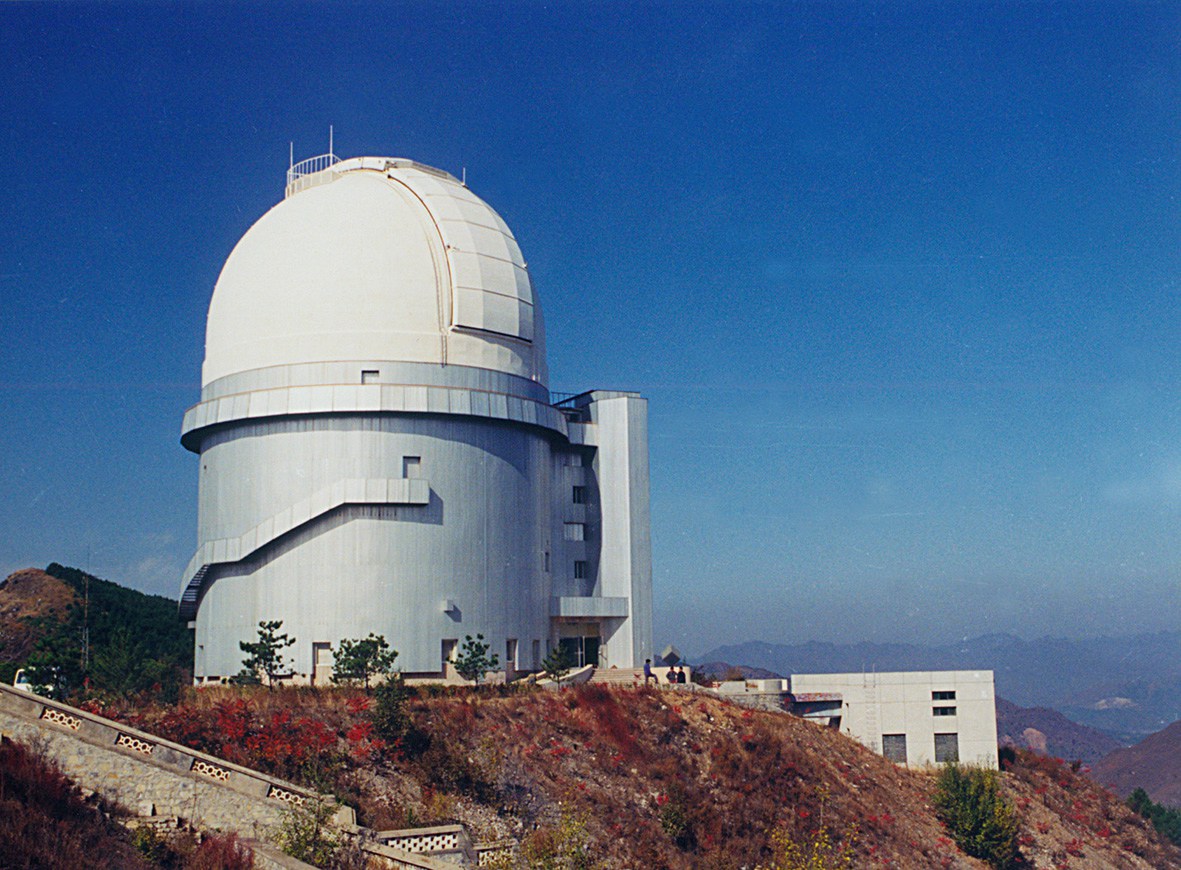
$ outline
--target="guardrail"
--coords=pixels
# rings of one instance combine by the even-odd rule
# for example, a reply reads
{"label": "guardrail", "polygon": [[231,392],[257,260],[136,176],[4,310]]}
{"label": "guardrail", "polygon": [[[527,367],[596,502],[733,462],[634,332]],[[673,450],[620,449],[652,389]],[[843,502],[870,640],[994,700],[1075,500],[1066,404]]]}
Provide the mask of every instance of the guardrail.
{"label": "guardrail", "polygon": [[323,177],[315,178],[320,173],[330,168],[342,160],[333,153],[329,153],[306,159],[293,165],[287,170],[286,179],[285,196],[290,196],[309,187],[315,186],[329,179]]}

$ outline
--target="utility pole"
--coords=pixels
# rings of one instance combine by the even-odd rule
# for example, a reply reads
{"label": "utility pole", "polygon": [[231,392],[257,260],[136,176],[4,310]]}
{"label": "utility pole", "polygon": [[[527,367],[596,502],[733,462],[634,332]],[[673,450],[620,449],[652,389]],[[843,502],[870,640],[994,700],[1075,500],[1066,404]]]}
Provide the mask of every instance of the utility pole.
{"label": "utility pole", "polygon": [[84,621],[82,643],[82,669],[84,673],[88,670],[89,654],[89,627],[88,620],[89,598],[89,586],[91,557],[91,548],[88,544],[87,569],[84,575]]}

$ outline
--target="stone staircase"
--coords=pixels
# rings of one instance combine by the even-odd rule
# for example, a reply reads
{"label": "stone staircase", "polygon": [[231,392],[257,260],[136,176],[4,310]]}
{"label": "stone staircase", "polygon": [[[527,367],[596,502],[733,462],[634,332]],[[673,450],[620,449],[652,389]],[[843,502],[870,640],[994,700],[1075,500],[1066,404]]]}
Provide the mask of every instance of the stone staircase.
{"label": "stone staircase", "polygon": [[[305,868],[309,866],[280,853],[273,844],[274,835],[293,806],[310,806],[323,801],[336,804],[335,798],[220,759],[59,702],[0,684],[0,736],[41,747],[78,786],[141,814],[138,824],[178,826],[182,824],[201,830],[235,831],[255,848],[256,866],[263,868]],[[475,866],[499,852],[513,849],[516,844],[473,844],[462,825],[378,832],[357,825],[354,808],[339,804],[331,822],[347,836],[358,839],[372,866],[413,870],[454,870],[458,866]]]}
{"label": "stone staircase", "polygon": [[596,668],[589,681],[590,683],[605,684],[620,686],[641,686],[645,683],[642,668]]}
{"label": "stone staircase", "polygon": [[[645,682],[642,666],[635,668],[596,668],[588,682],[592,683],[631,687],[642,687]],[[653,668],[653,675],[657,677],[657,685],[661,687],[672,687],[666,677],[668,667]],[[691,678],[691,672],[687,667],[685,671],[687,680]],[[687,682],[687,686],[692,684]]]}

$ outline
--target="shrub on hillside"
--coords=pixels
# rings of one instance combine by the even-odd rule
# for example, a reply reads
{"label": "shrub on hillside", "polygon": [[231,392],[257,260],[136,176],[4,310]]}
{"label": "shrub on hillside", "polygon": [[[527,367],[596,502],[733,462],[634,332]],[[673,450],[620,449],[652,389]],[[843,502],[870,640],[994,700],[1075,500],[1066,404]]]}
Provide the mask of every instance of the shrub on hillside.
{"label": "shrub on hillside", "polygon": [[244,843],[240,841],[236,833],[217,833],[207,836],[197,848],[189,855],[184,864],[185,870],[252,870],[255,864],[253,851]]}
{"label": "shrub on hillside", "polygon": [[999,775],[996,771],[976,767],[947,764],[937,778],[933,803],[937,814],[959,847],[968,855],[982,859],[998,870],[1014,867],[1019,859],[1018,838],[1019,821],[1014,806],[999,794]]}
{"label": "shrub on hillside", "polygon": [[0,865],[7,867],[136,868],[148,866],[136,853],[122,830],[118,828],[96,807],[83,800],[77,788],[57,767],[38,752],[22,744],[5,739],[0,744]]}
{"label": "shrub on hillside", "polygon": [[1155,829],[1176,844],[1181,845],[1181,809],[1169,807],[1152,801],[1150,797],[1143,788],[1136,788],[1127,800],[1127,805],[1135,812],[1152,823]]}

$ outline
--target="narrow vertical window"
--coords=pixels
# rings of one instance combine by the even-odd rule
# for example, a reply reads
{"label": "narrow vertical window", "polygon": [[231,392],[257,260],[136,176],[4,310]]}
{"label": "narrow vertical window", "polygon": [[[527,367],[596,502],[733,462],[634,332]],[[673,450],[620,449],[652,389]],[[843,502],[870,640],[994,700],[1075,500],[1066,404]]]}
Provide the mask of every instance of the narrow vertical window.
{"label": "narrow vertical window", "polygon": [[421,457],[417,456],[404,456],[402,461],[403,469],[403,477],[407,479],[416,479],[420,477],[421,471]]}
{"label": "narrow vertical window", "polygon": [[574,579],[585,579],[588,575],[588,566],[586,560],[574,560]]}
{"label": "narrow vertical window", "polygon": [[586,504],[586,486],[574,485],[572,488],[572,502],[575,504]]}

